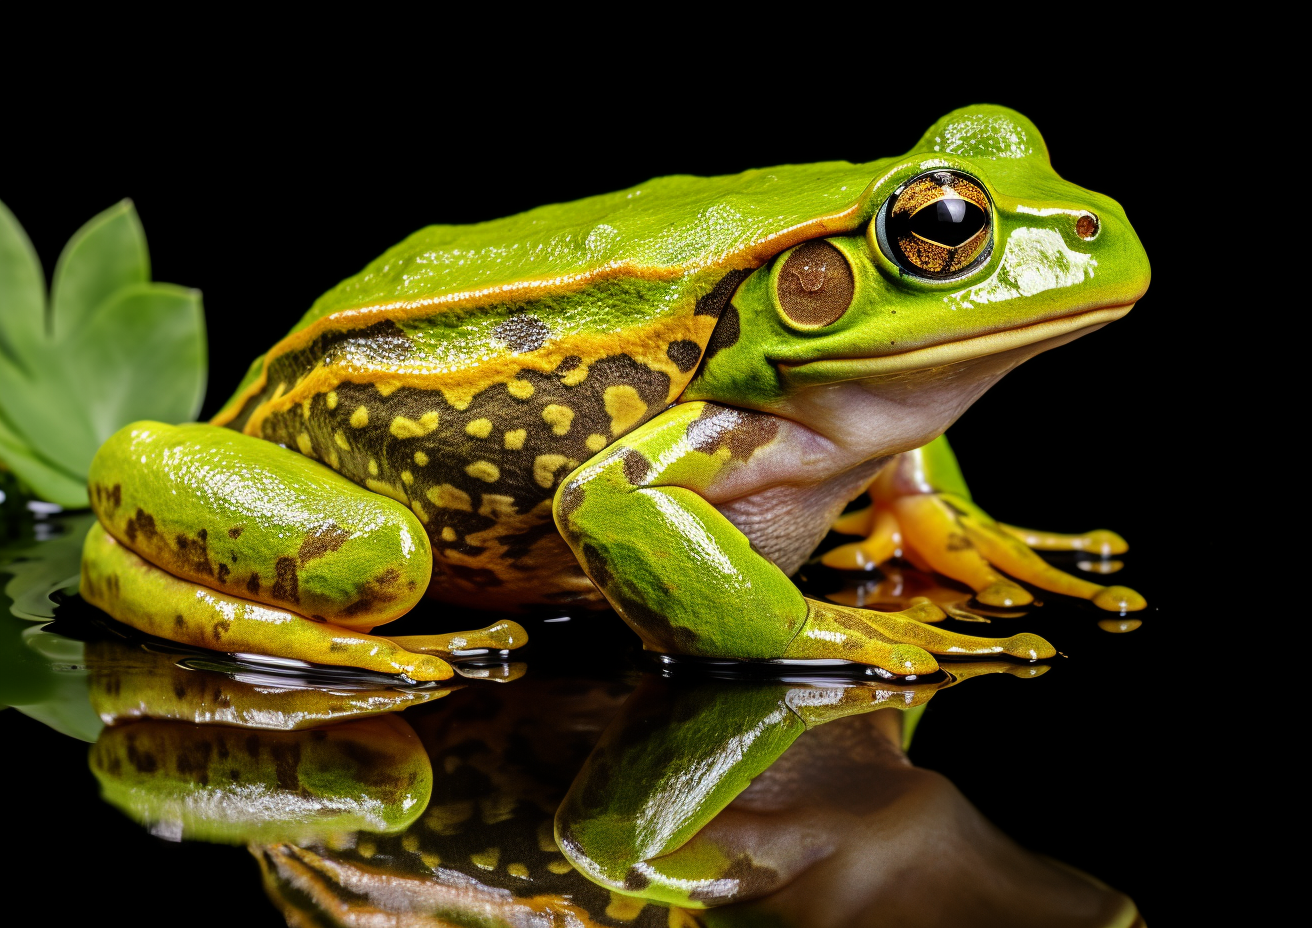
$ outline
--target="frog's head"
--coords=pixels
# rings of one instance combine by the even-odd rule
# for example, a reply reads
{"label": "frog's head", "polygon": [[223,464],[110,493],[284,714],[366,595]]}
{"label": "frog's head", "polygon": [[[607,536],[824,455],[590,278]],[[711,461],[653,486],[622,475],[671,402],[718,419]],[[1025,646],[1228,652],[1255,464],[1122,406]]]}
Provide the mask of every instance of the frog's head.
{"label": "frog's head", "polygon": [[1122,208],[1112,199],[1064,181],[1052,169],[1044,142],[1032,122],[1016,112],[997,106],[974,106],[955,111],[933,125],[908,155],[871,164],[873,180],[862,196],[859,227],[848,234],[805,241],[780,254],[745,281],[733,300],[741,315],[742,344],[766,353],[773,380],[787,397],[809,387],[854,381],[916,380],[921,386],[938,376],[960,379],[967,363],[992,358],[990,370],[1000,370],[1124,315],[1145,291],[1150,277],[1147,257]]}

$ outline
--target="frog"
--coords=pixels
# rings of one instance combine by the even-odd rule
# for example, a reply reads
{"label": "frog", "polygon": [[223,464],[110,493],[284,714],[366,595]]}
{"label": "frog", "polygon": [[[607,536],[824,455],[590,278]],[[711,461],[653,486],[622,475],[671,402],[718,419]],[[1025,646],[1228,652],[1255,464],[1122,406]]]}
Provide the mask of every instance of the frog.
{"label": "frog", "polygon": [[[445,679],[463,640],[373,634],[426,596],[454,608],[499,611],[613,609],[652,652],[744,661],[842,661],[902,679],[936,672],[940,658],[1044,660],[1056,649],[1029,631],[994,639],[940,629],[943,610],[926,599],[888,613],[804,596],[791,579],[853,500],[868,492],[873,502],[846,560],[869,569],[902,551],[972,588],[982,604],[1013,607],[1033,600],[1027,586],[1083,598],[1116,614],[1145,608],[1136,590],[1088,581],[1051,567],[1035,550],[1123,550],[1124,541],[1106,530],[1068,536],[1002,524],[976,505],[944,433],[983,392],[1022,362],[1123,317],[1147,290],[1151,271],[1145,250],[1117,201],[1059,178],[1037,126],[1009,107],[978,104],[947,113],[905,155],[863,163],[831,162],[754,169],[726,177],[674,176],[485,223],[423,228],[320,297],[283,339],[254,361],[229,402],[206,424],[132,423],[107,441],[91,466],[88,492],[99,521],[84,549],[82,595],[119,619],[180,642],[312,663],[367,665],[421,680]],[[515,647],[526,638],[520,625],[481,637],[485,647]]]}

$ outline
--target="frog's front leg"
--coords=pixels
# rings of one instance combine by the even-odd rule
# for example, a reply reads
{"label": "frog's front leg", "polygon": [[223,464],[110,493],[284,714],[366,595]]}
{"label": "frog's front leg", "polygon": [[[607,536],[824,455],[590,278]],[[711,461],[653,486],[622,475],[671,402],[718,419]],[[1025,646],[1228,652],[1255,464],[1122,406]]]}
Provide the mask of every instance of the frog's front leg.
{"label": "frog's front leg", "polygon": [[771,480],[797,478],[764,474],[753,482],[754,469],[768,469],[768,454],[756,457],[780,429],[780,421],[761,413],[742,413],[704,402],[677,405],[628,435],[571,475],[555,497],[556,522],[590,577],[650,650],[737,659],[843,659],[873,665],[903,676],[936,671],[935,654],[959,656],[1005,654],[1030,659],[1052,656],[1056,651],[1044,640],[1028,633],[997,640],[943,632],[924,623],[943,614],[927,601],[900,613],[883,613],[809,599],[706,498],[725,484],[768,486]]}
{"label": "frog's front leg", "polygon": [[1033,596],[1009,576],[1046,590],[1085,599],[1106,610],[1120,612],[1142,610],[1147,604],[1140,594],[1124,586],[1105,586],[1077,578],[1046,563],[1033,549],[1083,551],[1104,555],[1119,554],[1128,548],[1118,534],[1103,530],[1074,535],[1032,531],[998,523],[973,502],[945,435],[923,447],[901,455],[880,473],[870,488],[872,507],[840,518],[834,529],[843,533],[866,535],[866,539],[828,551],[822,560],[829,566],[848,569],[870,568],[900,553],[916,564],[970,585],[981,603],[1002,608],[1032,603]]}

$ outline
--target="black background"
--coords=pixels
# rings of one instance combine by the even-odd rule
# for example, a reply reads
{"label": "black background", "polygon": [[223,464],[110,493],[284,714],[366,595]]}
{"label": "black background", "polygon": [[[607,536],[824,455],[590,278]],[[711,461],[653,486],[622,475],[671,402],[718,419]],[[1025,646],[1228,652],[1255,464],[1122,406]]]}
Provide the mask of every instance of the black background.
{"label": "black background", "polygon": [[[1006,81],[946,81],[948,91],[901,92],[866,63],[838,74],[778,75],[753,83],[742,69],[702,75],[700,63],[675,56],[681,76],[637,79],[554,69],[503,69],[495,82],[470,64],[412,63],[403,77],[323,76],[311,65],[278,84],[227,89],[221,79],[170,89],[172,70],[142,71],[130,94],[88,78],[76,91],[34,95],[10,109],[12,133],[0,155],[0,197],[24,224],[49,274],[64,242],[86,219],[124,196],[134,199],[148,235],[156,279],[203,290],[212,362],[205,416],[219,408],[251,360],[294,323],[316,296],[423,224],[473,222],[618,188],[669,173],[717,174],[780,163],[840,159],[862,161],[903,152],[946,110],[980,100],[1019,108],[1043,131],[1059,174],[1121,201],[1153,261],[1153,286],[1131,315],[1094,334],[1029,362],[981,399],[950,432],[977,500],[1005,521],[1068,531],[1104,526],[1121,531],[1133,545],[1127,577],[1153,604],[1143,629],[1125,637],[1090,632],[1093,617],[1065,633],[1036,626],[1084,669],[1031,682],[1003,679],[953,691],[932,705],[913,759],[947,773],[986,814],[1024,844],[1086,869],[1136,898],[1151,924],[1167,923],[1194,879],[1187,863],[1199,850],[1187,821],[1191,797],[1208,775],[1188,737],[1194,703],[1179,674],[1179,636],[1190,622],[1189,589],[1197,581],[1174,555],[1195,530],[1186,511],[1208,475],[1199,469],[1201,400],[1188,366],[1198,270],[1192,245],[1182,239],[1178,134],[1185,116],[1161,110],[1170,87],[1111,81],[1076,54],[1028,63]],[[29,848],[28,893],[56,902],[71,922],[131,912],[138,924],[278,924],[261,895],[254,863],[236,849],[165,845],[106,808],[66,798],[95,792],[82,747],[8,711],[0,714],[6,745],[24,744],[26,775],[5,764],[11,833]],[[1023,687],[1041,687],[1021,704],[1007,701]]]}

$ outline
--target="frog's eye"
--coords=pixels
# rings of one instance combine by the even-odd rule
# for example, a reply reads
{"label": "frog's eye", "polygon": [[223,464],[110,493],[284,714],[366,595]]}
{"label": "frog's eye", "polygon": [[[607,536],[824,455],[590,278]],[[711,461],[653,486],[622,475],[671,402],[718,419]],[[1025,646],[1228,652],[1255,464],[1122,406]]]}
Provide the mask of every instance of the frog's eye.
{"label": "frog's eye", "polygon": [[779,305],[790,321],[797,325],[809,328],[828,325],[840,318],[851,304],[855,288],[854,276],[851,267],[842,251],[826,240],[807,241],[793,249],[785,260],[776,277],[776,289]]}
{"label": "frog's eye", "polygon": [[942,278],[960,275],[987,255],[991,241],[991,206],[987,194],[977,181],[955,171],[938,170],[919,175],[894,194],[886,206],[883,234],[891,258],[913,275],[930,278]]}

